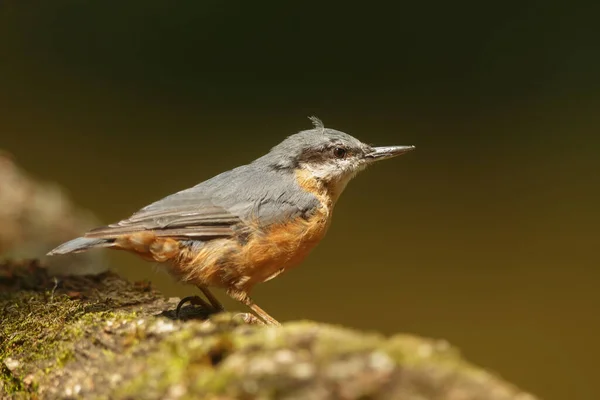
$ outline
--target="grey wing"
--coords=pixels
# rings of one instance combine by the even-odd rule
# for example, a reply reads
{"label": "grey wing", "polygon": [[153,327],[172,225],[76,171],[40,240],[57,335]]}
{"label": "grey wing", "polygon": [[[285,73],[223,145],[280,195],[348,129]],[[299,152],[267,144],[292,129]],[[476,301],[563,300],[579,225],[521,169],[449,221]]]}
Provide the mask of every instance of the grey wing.
{"label": "grey wing", "polygon": [[254,166],[244,166],[219,175],[189,189],[176,193],[139,210],[129,218],[114,224],[87,232],[86,237],[95,238],[108,238],[120,235],[147,230],[151,230],[157,235],[162,236],[185,237],[198,240],[207,240],[212,238],[233,236],[239,228],[256,223],[260,226],[265,226],[301,216],[306,216],[312,212],[319,203],[314,196],[301,190],[294,179],[275,171],[259,170]]}
{"label": "grey wing", "polygon": [[241,222],[241,218],[218,204],[214,204],[216,199],[204,198],[198,194],[190,193],[186,191],[167,197],[140,210],[128,218],[113,224],[90,231],[84,236],[95,238],[107,238],[142,231],[151,230],[159,236],[185,237],[203,239],[233,236],[235,227]]}

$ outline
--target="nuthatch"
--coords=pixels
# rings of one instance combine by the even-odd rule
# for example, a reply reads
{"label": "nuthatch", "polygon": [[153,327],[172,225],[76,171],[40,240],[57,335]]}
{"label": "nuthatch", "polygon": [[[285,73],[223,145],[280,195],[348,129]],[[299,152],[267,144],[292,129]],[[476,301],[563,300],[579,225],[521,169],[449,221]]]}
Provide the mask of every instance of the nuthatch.
{"label": "nuthatch", "polygon": [[249,294],[256,284],[268,281],[300,263],[325,235],[331,222],[334,205],[350,180],[359,172],[374,162],[397,156],[413,150],[415,146],[372,147],[345,133],[324,127],[319,119],[311,117],[314,128],[291,135],[264,155],[250,163],[222,173],[193,187],[168,196],[141,209],[128,218],[116,223],[95,229],[52,250],[48,255],[75,253],[95,248],[111,248],[133,252],[147,260],[166,264],[169,272],[180,281],[196,285],[205,295],[211,304],[197,296],[183,299],[178,308],[187,300],[219,312],[224,308],[207,287],[222,287],[229,296],[249,307],[267,324],[278,325],[277,321],[250,299]]}

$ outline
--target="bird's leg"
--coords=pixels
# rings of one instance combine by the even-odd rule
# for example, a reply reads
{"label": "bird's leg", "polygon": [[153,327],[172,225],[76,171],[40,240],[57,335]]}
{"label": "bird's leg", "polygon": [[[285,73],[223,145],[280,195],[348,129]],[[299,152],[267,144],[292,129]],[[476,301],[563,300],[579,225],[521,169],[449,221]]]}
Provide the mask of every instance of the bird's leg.
{"label": "bird's leg", "polygon": [[[198,296],[189,296],[182,299],[178,304],[176,310],[176,317],[179,318],[181,307],[188,302],[193,305],[197,305],[211,313],[216,313],[224,311],[224,308],[217,298],[212,293],[208,288],[201,286],[197,286],[204,294],[208,298],[209,302],[207,302],[202,298]],[[250,313],[239,313],[233,316],[238,319],[247,324],[265,325],[265,322],[254,315]]]}
{"label": "bird's leg", "polygon": [[252,301],[252,300],[245,291],[235,288],[230,288],[227,290],[227,294],[234,299],[242,303],[247,306],[259,316],[268,325],[273,325],[277,326],[282,325],[265,311]]}
{"label": "bird's leg", "polygon": [[[220,312],[225,311],[225,309],[218,299],[214,295],[207,287],[199,286],[197,287],[202,291],[216,311],[216,312]],[[251,324],[264,325],[265,323],[254,315],[250,313],[239,313],[234,315],[234,319],[235,318],[241,319],[245,324]]]}
{"label": "bird's leg", "polygon": [[208,288],[203,286],[198,286],[198,287],[203,293],[209,301],[213,308],[218,312],[224,311],[224,307],[223,306],[220,302]]}

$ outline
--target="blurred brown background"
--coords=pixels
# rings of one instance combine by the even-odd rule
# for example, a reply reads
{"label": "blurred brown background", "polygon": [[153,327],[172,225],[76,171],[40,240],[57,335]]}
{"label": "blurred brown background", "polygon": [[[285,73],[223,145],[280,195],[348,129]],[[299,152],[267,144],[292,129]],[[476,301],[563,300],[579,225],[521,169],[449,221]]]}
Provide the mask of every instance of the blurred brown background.
{"label": "blurred brown background", "polygon": [[[18,163],[39,178],[61,182],[79,204],[94,211],[105,222],[117,221],[152,201],[258,157],[287,135],[311,126],[306,116],[316,114],[330,127],[343,130],[373,144],[415,144],[417,151],[369,169],[352,182],[338,205],[330,234],[301,267],[255,289],[256,302],[282,320],[307,318],[388,333],[400,331],[445,338],[461,348],[467,357],[546,399],[600,399],[596,375],[600,347],[598,223],[599,219],[600,35],[597,23],[600,6],[578,2],[514,1],[496,3],[469,1],[438,1],[397,5],[393,2],[347,3],[195,1],[0,1],[0,146],[14,155]],[[111,254],[120,271],[133,279],[150,278],[170,296],[195,293],[194,288],[178,286],[154,267],[125,254]]]}

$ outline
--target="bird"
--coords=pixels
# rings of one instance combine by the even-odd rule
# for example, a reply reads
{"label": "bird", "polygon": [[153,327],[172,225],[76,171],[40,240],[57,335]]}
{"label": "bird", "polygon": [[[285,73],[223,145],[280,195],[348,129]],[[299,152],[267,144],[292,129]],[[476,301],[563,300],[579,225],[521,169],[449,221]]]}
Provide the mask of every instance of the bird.
{"label": "bird", "polygon": [[265,154],[251,162],[221,173],[194,186],[167,196],[140,209],[127,218],[112,224],[95,228],[51,250],[49,256],[83,252],[98,248],[122,250],[136,254],[146,260],[165,265],[169,274],[181,283],[195,285],[205,295],[208,302],[198,296],[185,297],[177,307],[177,312],[186,301],[217,313],[225,309],[209,288],[222,288],[227,295],[248,307],[255,315],[246,313],[256,322],[266,325],[280,325],[280,323],[251,299],[250,294],[255,285],[266,282],[300,264],[324,237],[331,224],[334,207],[349,182],[361,171],[378,161],[392,158],[413,150],[415,146],[395,146],[373,147],[344,132],[328,128],[316,117],[310,117],[312,128],[291,134]]}

